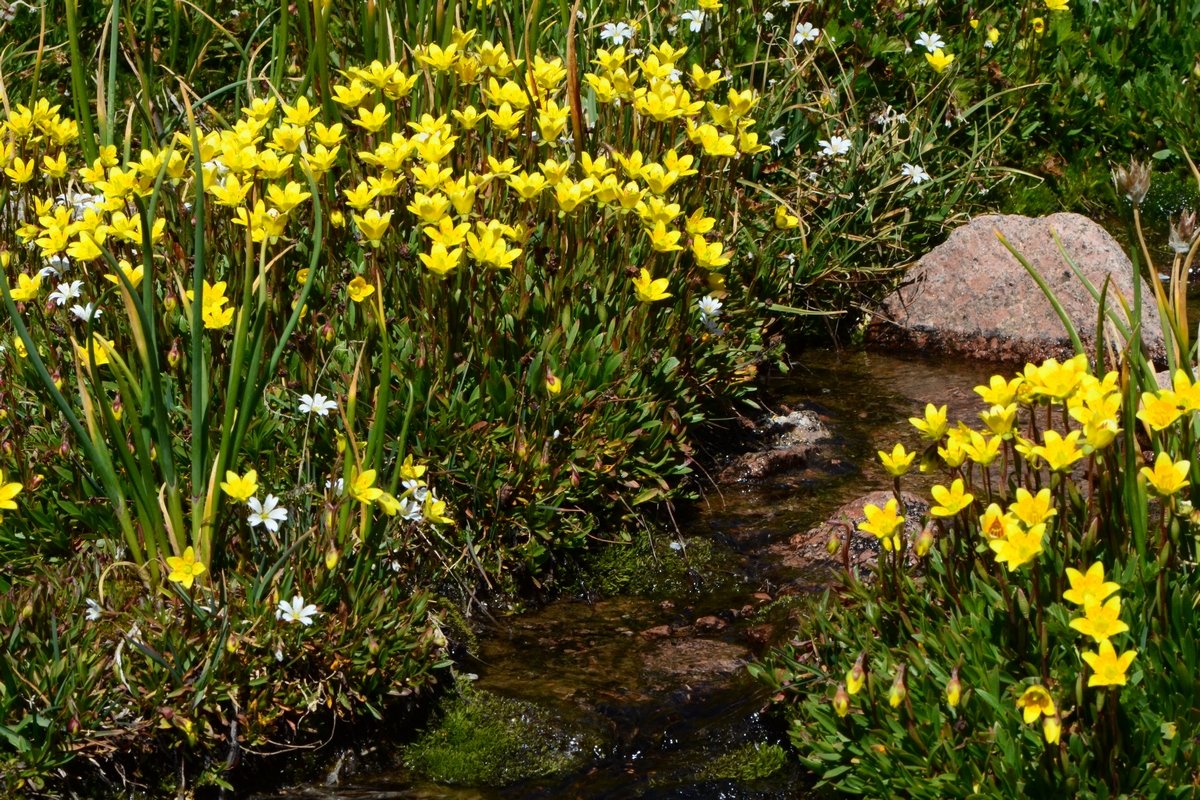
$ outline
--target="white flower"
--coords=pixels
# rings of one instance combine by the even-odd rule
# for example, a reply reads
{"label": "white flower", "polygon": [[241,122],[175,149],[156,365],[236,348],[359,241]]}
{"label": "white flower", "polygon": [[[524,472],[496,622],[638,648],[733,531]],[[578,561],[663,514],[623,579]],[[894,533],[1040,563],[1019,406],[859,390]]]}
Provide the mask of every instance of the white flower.
{"label": "white flower", "polygon": [[335,480],[327,480],[325,484],[326,489],[333,489],[336,495],[341,495],[344,491],[344,478],[338,478]]}
{"label": "white flower", "polygon": [[932,52],[937,49],[943,48],[947,45],[938,33],[931,33],[921,32],[915,41],[915,45],[925,48],[928,52]]}
{"label": "white flower", "polygon": [[785,137],[785,130],[783,127],[779,127],[768,131],[768,143],[770,146],[777,147],[782,143]]}
{"label": "white flower", "polygon": [[319,393],[311,394],[301,394],[298,409],[301,413],[314,413],[320,416],[324,417],[328,415],[330,411],[336,410],[337,406],[336,402],[329,399],[324,395]]}
{"label": "white flower", "polygon": [[902,175],[910,178],[913,184],[919,184],[931,179],[931,177],[921,166],[905,163],[902,167]]}
{"label": "white flower", "polygon": [[102,315],[103,311],[90,302],[85,305],[76,304],[69,311],[79,320],[85,322]]}
{"label": "white flower", "polygon": [[703,27],[705,16],[705,12],[700,9],[693,9],[684,12],[681,16],[681,21],[689,22],[689,30],[693,33],[697,33],[701,31]]}
{"label": "white flower", "polygon": [[417,502],[424,502],[428,492],[428,488],[424,481],[417,479],[406,479],[402,481],[402,485],[407,494],[411,495]]}
{"label": "white flower", "polygon": [[620,22],[614,23],[610,22],[603,25],[599,36],[602,41],[610,42],[614,46],[621,46],[627,41],[633,38],[635,32],[632,26],[626,22]]}
{"label": "white flower", "polygon": [[86,599],[87,610],[85,613],[86,618],[90,621],[96,621],[102,616],[103,610],[96,601],[90,598]]}
{"label": "white flower", "polygon": [[276,612],[276,618],[286,622],[299,622],[306,627],[312,625],[313,619],[318,613],[317,607],[311,603],[306,605],[303,596],[296,594],[290,602],[280,600]]}
{"label": "white flower", "polygon": [[278,498],[272,494],[268,494],[265,501],[260,502],[256,496],[249,499],[247,503],[251,510],[247,520],[252,528],[261,524],[270,532],[278,531],[280,524],[287,520],[288,512],[286,508],[279,506]]}
{"label": "white flower", "polygon": [[80,279],[72,282],[59,284],[56,290],[49,295],[49,299],[58,306],[63,306],[70,300],[80,297],[83,282]]}
{"label": "white flower", "polygon": [[723,306],[720,300],[713,296],[709,295],[698,299],[697,304],[703,320],[717,317],[721,312]]}
{"label": "white flower", "polygon": [[401,505],[400,516],[407,521],[421,521],[424,517],[422,501],[418,501],[415,497],[407,497],[400,500]]}
{"label": "white flower", "polygon": [[774,20],[774,14],[768,10],[763,12],[763,18],[764,22],[769,23]]}
{"label": "white flower", "polygon": [[794,45],[799,46],[805,43],[816,41],[820,36],[821,30],[813,25],[809,22],[805,22],[797,25],[796,32],[792,40]]}
{"label": "white flower", "polygon": [[827,140],[819,140],[822,155],[833,157],[843,155],[850,151],[852,143],[849,139],[837,135],[833,135]]}

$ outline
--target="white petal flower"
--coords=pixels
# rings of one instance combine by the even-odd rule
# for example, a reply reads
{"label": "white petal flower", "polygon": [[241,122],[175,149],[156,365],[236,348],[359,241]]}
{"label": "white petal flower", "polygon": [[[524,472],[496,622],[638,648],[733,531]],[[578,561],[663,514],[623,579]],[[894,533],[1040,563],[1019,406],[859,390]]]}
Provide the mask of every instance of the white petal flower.
{"label": "white petal flower", "polygon": [[251,527],[256,527],[261,524],[270,532],[278,531],[280,524],[288,519],[288,510],[280,505],[277,497],[269,493],[265,501],[260,502],[256,496],[249,499],[246,504],[252,509],[248,517],[248,521]]}
{"label": "white petal flower", "polygon": [[103,311],[90,302],[85,305],[76,304],[71,307],[70,312],[79,320],[85,322],[102,315]]}
{"label": "white petal flower", "polygon": [[852,143],[849,139],[837,135],[833,135],[827,140],[819,140],[822,155],[833,157],[843,155],[850,151]]}
{"label": "white petal flower", "polygon": [[935,49],[945,48],[946,44],[939,34],[933,33],[920,32],[915,42],[916,46],[924,47],[927,51],[932,53]]}
{"label": "white petal flower", "polygon": [[820,28],[814,26],[809,22],[805,22],[797,25],[796,32],[792,40],[794,45],[799,46],[805,43],[816,41],[820,36],[821,32]]}
{"label": "white petal flower", "polygon": [[305,604],[303,596],[296,594],[290,602],[280,600],[276,612],[276,618],[286,622],[299,622],[306,627],[312,625],[315,616],[319,613],[316,606],[312,604]]}
{"label": "white petal flower", "polygon": [[931,179],[931,177],[921,166],[905,163],[902,167],[902,175],[910,178],[913,184],[919,184]]}
{"label": "white petal flower", "polygon": [[716,318],[721,312],[723,306],[720,300],[712,295],[709,295],[698,299],[697,304],[703,319],[707,319]]}
{"label": "white petal flower", "polygon": [[773,147],[777,147],[784,141],[785,135],[785,130],[782,126],[768,131],[768,144]]}
{"label": "white petal flower", "polygon": [[101,617],[103,610],[97,602],[90,598],[86,599],[87,610],[85,613],[86,618],[90,621],[96,621]]}
{"label": "white petal flower", "polygon": [[684,12],[681,16],[681,21],[686,21],[689,25],[689,30],[693,33],[697,33],[701,31],[703,27],[705,16],[705,12],[700,9],[692,9]]}
{"label": "white petal flower", "polygon": [[628,22],[620,22],[614,23],[610,22],[603,25],[599,35],[601,40],[611,43],[614,46],[620,46],[634,37],[634,29]]}
{"label": "white petal flower", "polygon": [[323,417],[328,415],[331,411],[336,410],[337,406],[336,402],[329,399],[324,395],[319,393],[311,394],[301,394],[298,408],[301,413],[314,413]]}
{"label": "white petal flower", "polygon": [[59,284],[56,290],[49,295],[49,299],[59,307],[63,306],[70,300],[80,297],[83,283],[80,279],[72,282]]}

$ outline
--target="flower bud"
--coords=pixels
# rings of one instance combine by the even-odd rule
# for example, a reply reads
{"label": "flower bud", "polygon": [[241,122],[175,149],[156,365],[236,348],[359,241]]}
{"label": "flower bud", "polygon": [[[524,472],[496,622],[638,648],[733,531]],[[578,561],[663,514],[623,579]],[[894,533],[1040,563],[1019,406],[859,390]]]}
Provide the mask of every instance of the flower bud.
{"label": "flower bud", "polygon": [[836,555],[841,548],[842,544],[841,537],[836,532],[832,532],[827,543],[827,553],[831,556]]}
{"label": "flower bud", "polygon": [[337,565],[339,561],[339,553],[337,549],[333,547],[331,547],[326,554],[324,559],[327,570],[332,571]]}
{"label": "flower bud", "polygon": [[178,306],[178,298],[172,294],[168,294],[163,301],[163,309],[168,313],[174,312]]}
{"label": "flower bud", "polygon": [[64,458],[68,456],[71,450],[69,444],[64,438],[60,443],[58,450],[60,457]]}
{"label": "flower bud", "polygon": [[905,679],[906,665],[901,664],[889,692],[889,705],[893,708],[897,708],[903,703],[907,696],[907,689]]}
{"label": "flower bud", "polygon": [[173,369],[177,366],[181,358],[181,353],[179,339],[177,338],[173,340],[171,348],[167,356],[168,366]]}
{"label": "flower bud", "polygon": [[926,557],[931,550],[935,540],[932,522],[924,526],[915,543],[915,552],[918,557]]}
{"label": "flower bud", "polygon": [[1146,197],[1150,184],[1150,168],[1144,163],[1131,159],[1128,169],[1118,166],[1113,169],[1113,180],[1117,190],[1136,206],[1140,206]]}
{"label": "flower bud", "polygon": [[962,686],[959,676],[959,672],[958,667],[954,667],[949,680],[946,685],[945,692],[946,701],[949,707],[953,708],[957,708],[961,700]]}
{"label": "flower bud", "polygon": [[328,343],[333,341],[335,337],[335,330],[333,326],[330,322],[326,322],[321,331],[321,335],[325,342]]}
{"label": "flower bud", "polygon": [[1170,223],[1169,245],[1174,252],[1181,255],[1187,254],[1196,238],[1198,231],[1197,224],[1197,215],[1195,211],[1182,212],[1178,220]]}
{"label": "flower bud", "polygon": [[833,698],[832,703],[834,709],[838,716],[843,718],[848,714],[850,705],[850,696],[847,692],[844,684],[839,684],[838,688]]}
{"label": "flower bud", "polygon": [[1057,715],[1043,717],[1043,732],[1046,743],[1051,745],[1059,743],[1061,732],[1061,718]]}
{"label": "flower bud", "polygon": [[860,691],[865,683],[866,673],[863,663],[865,657],[865,653],[860,653],[853,667],[847,674],[845,682],[849,695],[855,695]]}
{"label": "flower bud", "polygon": [[61,391],[63,385],[63,381],[60,372],[56,369],[51,375],[55,388]]}

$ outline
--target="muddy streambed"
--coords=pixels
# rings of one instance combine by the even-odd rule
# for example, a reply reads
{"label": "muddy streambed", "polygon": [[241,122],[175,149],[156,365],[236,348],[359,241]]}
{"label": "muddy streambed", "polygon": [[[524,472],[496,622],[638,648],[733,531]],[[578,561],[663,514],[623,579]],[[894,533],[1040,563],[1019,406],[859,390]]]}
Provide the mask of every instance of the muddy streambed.
{"label": "muddy streambed", "polygon": [[502,798],[730,798],[802,798],[808,780],[790,759],[778,767],[787,732],[763,711],[768,700],[744,668],[778,634],[778,598],[816,591],[828,577],[827,568],[796,555],[788,541],[829,517],[841,505],[868,492],[891,486],[874,453],[900,440],[912,448],[918,440],[906,418],[920,413],[927,401],[950,405],[950,419],[975,419],[980,406],[972,388],[1000,369],[978,364],[958,365],[871,352],[808,352],[787,377],[779,379],[771,390],[782,406],[815,411],[831,435],[808,464],[749,485],[726,485],[710,492],[674,535],[660,534],[635,575],[618,575],[620,563],[610,568],[621,592],[601,599],[565,598],[537,611],[495,620],[480,632],[477,658],[459,666],[479,693],[518,701],[500,709],[499,725],[519,729],[528,746],[525,757],[554,760],[556,776],[523,779],[497,789],[439,783],[405,768],[400,743],[366,744],[332,759],[325,780],[256,798],[492,800]]}

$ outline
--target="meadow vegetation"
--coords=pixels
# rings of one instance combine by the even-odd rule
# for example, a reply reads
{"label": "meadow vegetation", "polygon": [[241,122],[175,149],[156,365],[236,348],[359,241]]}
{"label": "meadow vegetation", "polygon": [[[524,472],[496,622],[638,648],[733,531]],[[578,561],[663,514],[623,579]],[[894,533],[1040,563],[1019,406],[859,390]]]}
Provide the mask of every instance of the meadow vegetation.
{"label": "meadow vegetation", "polygon": [[[1167,165],[1183,165],[1194,119],[1176,113],[1181,62],[1195,52],[1197,10],[1186,4],[987,3],[976,8],[922,3],[521,2],[293,2],[0,0],[0,510],[0,615],[7,644],[0,679],[0,781],[7,793],[49,791],[83,777],[159,786],[224,785],[236,763],[321,742],[340,721],[383,716],[446,685],[456,609],[538,596],[587,551],[628,540],[671,502],[690,496],[707,426],[753,409],[758,369],[780,362],[782,333],[853,327],[857,311],[959,218],[999,201],[1021,202],[1036,173],[1088,176],[1094,162],[1150,149]],[[1184,336],[1176,365],[1187,371],[1192,353]],[[1116,502],[1104,510],[1113,520],[1133,507]]]}

